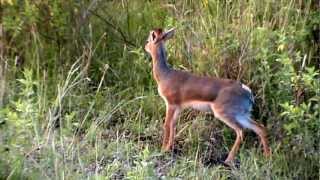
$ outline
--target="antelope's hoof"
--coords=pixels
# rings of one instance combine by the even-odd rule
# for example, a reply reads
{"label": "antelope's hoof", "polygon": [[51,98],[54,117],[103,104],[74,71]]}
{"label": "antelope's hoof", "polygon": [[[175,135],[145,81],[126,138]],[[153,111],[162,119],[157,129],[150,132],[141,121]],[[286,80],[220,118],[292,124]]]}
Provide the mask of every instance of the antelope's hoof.
{"label": "antelope's hoof", "polygon": [[232,161],[228,160],[226,160],[222,163],[229,166],[232,165]]}
{"label": "antelope's hoof", "polygon": [[233,159],[230,159],[228,158],[222,163],[228,166],[231,166],[233,163]]}
{"label": "antelope's hoof", "polygon": [[270,157],[272,154],[270,149],[267,150],[263,152],[265,153],[263,153],[266,158]]}
{"label": "antelope's hoof", "polygon": [[171,147],[167,145],[163,145],[161,149],[162,149],[163,152],[169,152],[171,149]]}

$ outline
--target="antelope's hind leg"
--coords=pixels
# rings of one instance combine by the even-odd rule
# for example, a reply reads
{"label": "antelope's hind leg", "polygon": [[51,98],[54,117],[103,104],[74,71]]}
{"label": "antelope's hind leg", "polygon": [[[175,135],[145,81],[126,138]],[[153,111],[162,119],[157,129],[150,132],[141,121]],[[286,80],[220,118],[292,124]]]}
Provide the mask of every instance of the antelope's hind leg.
{"label": "antelope's hind leg", "polygon": [[219,119],[221,121],[225,123],[226,125],[234,130],[236,134],[236,139],[229,153],[227,158],[224,162],[226,163],[224,164],[230,164],[234,159],[240,147],[241,143],[243,140],[243,131],[241,127],[238,123],[237,123],[235,118],[230,116],[226,116],[223,114],[222,114],[215,112],[215,117]]}
{"label": "antelope's hind leg", "polygon": [[227,164],[228,164],[233,161],[240,147],[241,143],[243,140],[243,131],[241,127],[234,121],[236,120],[230,117],[231,118],[220,118],[221,122],[222,121],[235,131],[236,135],[236,139],[229,153],[227,158],[224,162]]}
{"label": "antelope's hind leg", "polygon": [[266,128],[262,125],[251,119],[250,120],[250,126],[249,128],[255,132],[260,138],[260,140],[263,146],[264,154],[265,157],[269,157],[271,155],[271,151],[269,147],[268,142]]}

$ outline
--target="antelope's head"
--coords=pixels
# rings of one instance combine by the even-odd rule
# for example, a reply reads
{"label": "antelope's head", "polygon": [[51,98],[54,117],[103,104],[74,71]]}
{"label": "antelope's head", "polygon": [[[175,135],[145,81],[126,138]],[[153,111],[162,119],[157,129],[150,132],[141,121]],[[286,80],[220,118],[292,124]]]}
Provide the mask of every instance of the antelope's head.
{"label": "antelope's head", "polygon": [[156,51],[159,46],[162,46],[163,42],[164,42],[169,39],[173,37],[175,29],[176,28],[172,28],[169,30],[164,32],[161,28],[157,28],[151,31],[147,40],[147,42],[145,46],[145,50],[150,54],[153,52],[157,52]]}

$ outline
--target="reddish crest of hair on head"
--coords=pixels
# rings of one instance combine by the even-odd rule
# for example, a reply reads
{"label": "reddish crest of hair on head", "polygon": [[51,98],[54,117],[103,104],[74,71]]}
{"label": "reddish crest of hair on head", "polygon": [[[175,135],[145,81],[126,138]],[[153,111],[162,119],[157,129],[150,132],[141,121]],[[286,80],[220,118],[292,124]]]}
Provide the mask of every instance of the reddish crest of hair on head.
{"label": "reddish crest of hair on head", "polygon": [[154,30],[153,30],[156,34],[158,36],[162,34],[163,33],[163,29],[161,28],[154,28]]}

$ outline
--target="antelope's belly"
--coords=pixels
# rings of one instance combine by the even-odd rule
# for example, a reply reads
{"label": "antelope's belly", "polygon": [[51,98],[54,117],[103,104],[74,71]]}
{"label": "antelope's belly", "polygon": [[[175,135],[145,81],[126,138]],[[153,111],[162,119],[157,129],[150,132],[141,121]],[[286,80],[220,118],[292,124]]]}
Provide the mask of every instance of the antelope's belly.
{"label": "antelope's belly", "polygon": [[191,101],[189,102],[183,103],[183,107],[186,108],[190,108],[198,110],[204,112],[212,112],[211,106],[212,102],[200,101]]}

